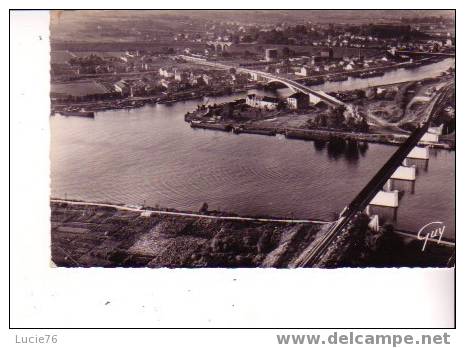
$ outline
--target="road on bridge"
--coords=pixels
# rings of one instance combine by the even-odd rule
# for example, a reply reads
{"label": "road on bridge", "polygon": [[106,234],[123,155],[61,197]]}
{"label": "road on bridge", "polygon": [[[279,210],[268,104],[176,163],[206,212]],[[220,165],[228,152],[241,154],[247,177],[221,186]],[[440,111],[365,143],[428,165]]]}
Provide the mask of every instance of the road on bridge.
{"label": "road on bridge", "polygon": [[226,70],[233,68],[237,71],[246,73],[251,74],[255,74],[263,78],[280,82],[288,86],[296,91],[300,91],[307,94],[311,94],[317,97],[327,103],[335,107],[342,106],[346,104],[322,91],[316,91],[302,84],[290,79],[278,76],[258,70],[254,70],[246,68],[242,68],[234,66],[230,66],[220,63],[212,62],[184,55],[180,55],[181,58],[188,60],[193,61],[200,64]]}

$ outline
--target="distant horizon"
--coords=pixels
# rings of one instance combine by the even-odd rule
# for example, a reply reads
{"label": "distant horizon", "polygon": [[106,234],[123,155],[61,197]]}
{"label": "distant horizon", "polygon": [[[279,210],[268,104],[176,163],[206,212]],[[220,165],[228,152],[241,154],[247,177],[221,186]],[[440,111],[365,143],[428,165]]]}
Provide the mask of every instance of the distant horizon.
{"label": "distant horizon", "polygon": [[52,41],[90,41],[89,36],[99,35],[99,27],[107,25],[116,25],[120,30],[129,31],[134,31],[146,25],[150,28],[156,27],[162,30],[172,30],[185,25],[187,30],[196,30],[201,26],[209,23],[233,22],[245,25],[277,25],[285,23],[297,25],[311,22],[320,25],[336,23],[342,25],[358,25],[392,23],[401,23],[401,18],[441,17],[449,20],[455,20],[455,10],[373,10],[369,9],[359,10],[237,10],[231,10],[53,10],[51,14],[50,28]]}

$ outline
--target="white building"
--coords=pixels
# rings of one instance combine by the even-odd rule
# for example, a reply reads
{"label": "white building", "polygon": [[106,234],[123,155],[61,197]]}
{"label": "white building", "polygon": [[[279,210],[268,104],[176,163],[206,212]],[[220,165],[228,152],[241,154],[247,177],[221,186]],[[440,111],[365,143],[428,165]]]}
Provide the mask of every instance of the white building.
{"label": "white building", "polygon": [[167,78],[173,78],[175,74],[174,75],[174,71],[170,68],[165,68],[161,67],[159,70],[159,74],[164,77]]}
{"label": "white building", "polygon": [[260,96],[253,94],[249,94],[246,98],[246,104],[252,107],[257,108],[263,109],[274,110],[278,107],[279,103],[279,99],[277,98],[270,97],[266,96]]}
{"label": "white building", "polygon": [[300,71],[295,72],[295,75],[302,76],[310,76],[313,69],[311,67],[307,66],[302,66],[300,69]]}
{"label": "white building", "polygon": [[129,85],[126,81],[122,80],[121,80],[114,84],[114,87],[115,91],[121,93],[122,95],[129,94],[130,90]]}

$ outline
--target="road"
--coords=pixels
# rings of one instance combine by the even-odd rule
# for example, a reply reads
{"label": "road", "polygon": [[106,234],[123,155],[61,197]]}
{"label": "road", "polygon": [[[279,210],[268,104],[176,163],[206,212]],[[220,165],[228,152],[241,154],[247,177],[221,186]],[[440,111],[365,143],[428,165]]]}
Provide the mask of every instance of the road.
{"label": "road", "polygon": [[451,83],[442,88],[431,103],[424,121],[398,149],[345,209],[341,212],[340,217],[309,253],[304,257],[298,267],[313,266],[325,252],[329,246],[335,239],[354,218],[360,214],[374,197],[378,191],[380,191],[386,182],[400,165],[405,158],[416,145],[428,129],[433,118],[436,114],[444,105],[450,95],[454,83]]}
{"label": "road", "polygon": [[218,216],[193,213],[175,212],[160,210],[146,209],[142,207],[137,207],[133,206],[112,204],[80,201],[56,199],[49,200],[54,203],[65,203],[71,205],[81,205],[101,207],[112,208],[120,210],[140,213],[149,212],[154,214],[187,217],[202,218],[216,220],[244,221],[259,222],[293,223],[308,223],[326,225],[324,224],[332,223],[332,221],[299,219],[285,219],[263,218],[258,218],[234,216]]}
{"label": "road", "polygon": [[440,57],[454,57],[455,59],[455,53],[434,52],[433,52],[413,51],[398,50],[395,52],[399,54],[410,55],[408,54],[414,55],[433,56]]}

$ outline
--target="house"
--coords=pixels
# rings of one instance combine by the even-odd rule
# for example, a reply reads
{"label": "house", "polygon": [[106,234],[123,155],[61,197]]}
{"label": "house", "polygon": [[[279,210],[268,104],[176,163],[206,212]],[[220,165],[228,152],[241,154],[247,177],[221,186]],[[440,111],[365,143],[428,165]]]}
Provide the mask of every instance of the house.
{"label": "house", "polygon": [[165,68],[161,67],[159,70],[159,74],[164,77],[166,78],[170,78],[174,77],[174,74],[173,69],[169,68]]}
{"label": "house", "polygon": [[273,48],[269,48],[265,50],[265,60],[268,62],[277,60],[278,56],[278,50]]}
{"label": "house", "polygon": [[186,81],[188,78],[188,73],[184,71],[176,69],[174,73],[174,77],[176,81]]}
{"label": "house", "polygon": [[213,81],[213,77],[212,77],[207,74],[203,74],[202,77],[203,81],[206,85],[210,85],[212,82]]}
{"label": "house", "polygon": [[130,91],[130,87],[127,81],[123,80],[120,80],[114,84],[114,87],[115,91],[121,93],[121,95],[129,95]]}
{"label": "house", "polygon": [[265,71],[269,73],[275,73],[276,69],[274,66],[271,66],[269,65],[265,67]]}
{"label": "house", "polygon": [[260,96],[253,94],[249,94],[246,98],[246,104],[251,107],[263,109],[274,110],[278,107],[280,100],[277,98],[265,96]]}
{"label": "house", "polygon": [[296,75],[301,76],[310,76],[312,72],[313,68],[308,66],[302,66],[300,69],[300,71],[295,72]]}
{"label": "house", "polygon": [[251,72],[249,73],[251,78],[251,79],[255,81],[259,81],[260,80],[260,76],[255,72]]}
{"label": "house", "polygon": [[323,49],[320,53],[320,58],[325,59],[332,59],[334,55],[334,53],[333,49],[329,48],[330,49]]}
{"label": "house", "polygon": [[188,81],[191,86],[196,86],[194,85],[202,84],[203,82],[202,76],[190,76]]}
{"label": "house", "polygon": [[175,84],[175,82],[171,80],[167,80],[163,79],[160,81],[160,85],[167,89],[173,89],[173,88]]}
{"label": "house", "polygon": [[281,66],[276,68],[276,73],[279,74],[286,74],[290,72],[291,72],[291,68],[287,66]]}
{"label": "house", "polygon": [[145,95],[146,93],[146,85],[143,81],[139,80],[137,80],[132,83],[130,87],[130,93],[131,97]]}
{"label": "house", "polygon": [[344,67],[344,70],[349,71],[350,71],[354,69],[353,64],[350,63],[348,64]]}
{"label": "house", "polygon": [[293,94],[287,98],[287,103],[290,109],[296,110],[300,109],[304,109],[309,107],[309,97],[306,93],[298,92]]}

